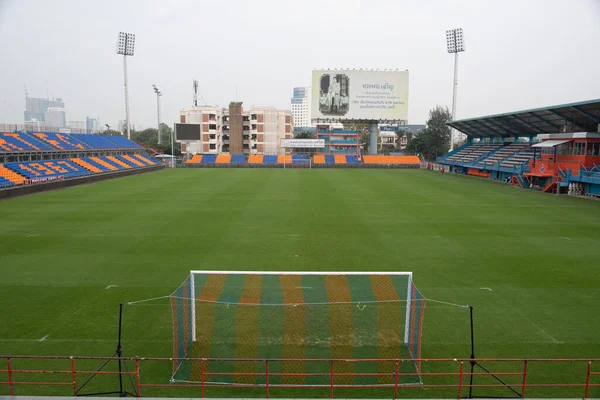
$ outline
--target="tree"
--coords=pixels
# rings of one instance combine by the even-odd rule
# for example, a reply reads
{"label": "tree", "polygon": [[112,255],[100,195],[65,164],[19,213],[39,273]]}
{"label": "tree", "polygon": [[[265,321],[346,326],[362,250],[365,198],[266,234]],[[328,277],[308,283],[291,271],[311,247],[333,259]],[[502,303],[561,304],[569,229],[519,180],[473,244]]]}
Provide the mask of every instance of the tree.
{"label": "tree", "polygon": [[450,128],[447,124],[451,119],[451,113],[447,107],[436,106],[434,109],[430,110],[429,117],[426,124],[426,128],[424,132],[426,143],[426,158],[433,159],[446,153],[450,147],[450,136],[451,132]]}
{"label": "tree", "polygon": [[316,134],[312,132],[307,131],[303,131],[294,134],[294,138],[299,139],[312,139],[316,138]]}

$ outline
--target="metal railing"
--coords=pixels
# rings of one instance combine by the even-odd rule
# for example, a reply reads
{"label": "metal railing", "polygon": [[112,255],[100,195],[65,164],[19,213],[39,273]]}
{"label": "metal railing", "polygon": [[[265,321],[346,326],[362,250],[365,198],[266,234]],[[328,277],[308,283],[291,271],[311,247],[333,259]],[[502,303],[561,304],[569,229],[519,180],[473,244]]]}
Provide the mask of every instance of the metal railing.
{"label": "metal railing", "polygon": [[[125,394],[123,378],[130,381],[134,396],[141,397],[145,388],[197,389],[195,396],[205,398],[209,388],[260,389],[268,399],[272,389],[296,389],[319,388],[328,392],[330,398],[334,398],[337,389],[379,389],[388,391],[396,399],[400,391],[418,388],[453,390],[458,398],[475,396],[474,390],[504,388],[514,397],[523,399],[532,388],[544,388],[549,389],[566,388],[576,395],[587,399],[591,389],[600,387],[594,380],[600,373],[593,371],[593,365],[600,363],[600,359],[544,359],[536,358],[524,359],[508,358],[496,359],[490,358],[414,359],[294,359],[173,358],[49,356],[20,356],[2,355],[0,359],[4,361],[5,369],[0,369],[0,389],[7,386],[10,396],[18,395],[21,388],[28,386],[53,386],[65,388],[64,395],[82,396],[101,393],[82,394],[81,389],[96,375],[118,376],[120,382],[120,392],[102,392]],[[169,367],[185,361],[193,363],[197,382],[169,383],[151,382],[142,369],[154,361]],[[533,381],[531,377],[534,366],[549,364],[576,365],[580,374],[573,381]],[[277,372],[283,369],[269,368],[277,363],[312,364],[318,363],[326,366],[318,373],[303,373]],[[386,364],[394,367],[392,373],[369,373],[349,372],[347,367],[365,363]],[[252,372],[223,372],[223,368],[215,368],[218,363],[231,365],[232,362],[253,363],[256,369]],[[308,377],[321,377],[325,383],[316,385],[300,384]],[[359,384],[348,383],[362,377],[376,378],[379,383]],[[403,373],[400,367],[405,363],[420,365],[422,369]],[[103,371],[102,367],[113,361],[120,363],[118,371]],[[104,363],[100,369],[82,369],[81,364],[91,365],[90,362]],[[490,383],[477,383],[474,379],[486,376],[493,378]],[[232,383],[224,384],[213,381],[228,375]],[[548,379],[545,370],[543,374],[534,375],[534,379]],[[570,371],[557,379],[564,380],[565,376],[573,378],[575,374]],[[55,380],[38,380],[40,376],[53,376]],[[260,383],[242,383],[250,377],[256,382],[260,378]],[[407,378],[412,380],[406,384],[400,381]],[[296,382],[289,383],[290,378],[298,378]],[[50,367],[43,367],[45,363],[53,362]],[[18,367],[19,363],[25,363],[28,367]],[[495,368],[481,367],[487,363]],[[133,363],[133,368],[127,368],[127,363]],[[274,379],[282,381],[274,385]],[[125,369],[121,368],[121,363],[125,363]],[[85,383],[79,384],[85,377]],[[474,369],[479,366],[479,372]]]}

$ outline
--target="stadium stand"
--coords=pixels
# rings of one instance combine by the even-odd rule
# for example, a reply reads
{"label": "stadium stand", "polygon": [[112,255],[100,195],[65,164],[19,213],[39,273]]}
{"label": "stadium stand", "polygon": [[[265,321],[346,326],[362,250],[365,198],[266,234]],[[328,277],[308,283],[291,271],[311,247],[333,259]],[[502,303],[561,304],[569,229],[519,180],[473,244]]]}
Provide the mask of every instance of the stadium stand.
{"label": "stadium stand", "polygon": [[221,154],[217,155],[215,162],[217,164],[230,164],[231,160],[231,155],[227,154]]}
{"label": "stadium stand", "polygon": [[293,156],[291,155],[280,155],[278,156],[277,157],[277,164],[291,164],[293,161]]}
{"label": "stadium stand", "polygon": [[359,163],[356,156],[352,155],[347,155],[346,158],[346,164],[357,164]]}
{"label": "stadium stand", "polygon": [[72,137],[86,143],[96,149],[118,149],[122,147],[113,142],[99,135],[93,134],[71,134]]}
{"label": "stadium stand", "polygon": [[370,165],[413,165],[420,166],[420,160],[418,156],[397,156],[375,155],[365,155],[363,158],[365,164]]}
{"label": "stadium stand", "polygon": [[105,159],[107,159],[112,162],[112,163],[120,166],[126,169],[128,169],[133,168],[127,163],[122,161],[115,156],[105,156]]}
{"label": "stadium stand", "polygon": [[144,154],[134,154],[133,157],[135,157],[146,163],[146,165],[151,166],[158,165],[158,161],[152,158],[148,155]]}
{"label": "stadium stand", "polygon": [[14,185],[18,185],[23,184],[23,183],[26,179],[26,178],[19,174],[5,167],[0,165],[0,177],[10,182]]}
{"label": "stadium stand", "polygon": [[196,154],[194,155],[193,155],[191,159],[186,160],[186,164],[200,164],[202,160],[202,155]]}
{"label": "stadium stand", "polygon": [[54,150],[50,145],[32,137],[22,132],[10,132],[8,133],[0,133],[0,149],[6,152],[33,151]]}
{"label": "stadium stand", "polygon": [[90,163],[83,160],[84,159],[76,158],[72,158],[71,161],[72,161],[78,165],[94,173],[99,173],[104,172],[100,168],[95,166]]}
{"label": "stadium stand", "polygon": [[336,155],[338,154],[334,155],[335,164],[346,164],[346,156],[344,155]]}
{"label": "stadium stand", "polygon": [[5,188],[15,186],[15,184],[11,181],[1,176],[0,177],[0,188]]}
{"label": "stadium stand", "polygon": [[251,164],[263,164],[264,155],[249,155],[248,159],[248,163]]}
{"label": "stadium stand", "polygon": [[326,163],[324,155],[315,155],[313,159],[314,164],[319,165],[325,164]]}
{"label": "stadium stand", "polygon": [[278,156],[276,155],[264,155],[263,158],[263,165],[270,165],[277,164],[278,160]]}
{"label": "stadium stand", "polygon": [[300,164],[305,163],[309,160],[309,157],[307,155],[301,154],[296,154],[292,156],[292,163]]}
{"label": "stadium stand", "polygon": [[446,160],[453,163],[458,164],[471,164],[480,160],[485,157],[491,156],[495,151],[500,149],[503,146],[500,144],[483,144],[478,143],[468,146],[460,151],[448,157]]}
{"label": "stadium stand", "polygon": [[68,160],[54,160],[50,161],[42,161],[16,162],[6,163],[5,167],[12,170],[29,179],[44,178],[59,178],[57,177],[69,178],[90,175],[90,171]]}
{"label": "stadium stand", "polygon": [[104,167],[106,172],[111,171],[117,171],[121,169],[115,165],[105,160],[104,157],[90,157],[89,160],[103,167],[103,169]]}
{"label": "stadium stand", "polygon": [[204,164],[215,164],[217,156],[218,155],[212,154],[202,155],[202,159],[201,163]]}
{"label": "stadium stand", "polygon": [[325,155],[325,163],[328,164],[335,164],[335,157],[332,155]]}
{"label": "stadium stand", "polygon": [[122,148],[131,149],[142,149],[143,147],[136,143],[130,140],[124,136],[112,135],[100,135],[100,137],[112,142]]}
{"label": "stadium stand", "polygon": [[45,142],[57,149],[62,150],[84,150],[93,148],[88,144],[78,140],[69,135],[65,134],[50,132],[35,132],[31,134],[40,140]]}
{"label": "stadium stand", "polygon": [[246,156],[242,154],[237,154],[239,155],[232,155],[231,157],[230,164],[245,164],[246,162]]}
{"label": "stadium stand", "polygon": [[144,167],[148,165],[137,159],[132,156],[128,155],[122,155],[122,158],[131,164],[135,165],[133,166]]}

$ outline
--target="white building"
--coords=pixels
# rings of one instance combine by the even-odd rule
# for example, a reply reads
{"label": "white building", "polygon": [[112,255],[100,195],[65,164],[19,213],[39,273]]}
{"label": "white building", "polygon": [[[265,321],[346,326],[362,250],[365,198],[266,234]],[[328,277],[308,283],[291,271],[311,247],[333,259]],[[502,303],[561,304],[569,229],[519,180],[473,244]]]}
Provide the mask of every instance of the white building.
{"label": "white building", "polygon": [[311,121],[311,87],[295,87],[293,90],[293,96],[291,99],[291,112],[293,117],[294,127],[312,127],[316,126]]}
{"label": "white building", "polygon": [[45,113],[45,123],[46,127],[66,128],[66,118],[65,109],[61,107],[48,107]]}
{"label": "white building", "polygon": [[178,141],[182,146],[182,151],[191,154],[285,154],[285,150],[280,145],[282,138],[293,138],[293,126],[291,113],[286,110],[279,110],[273,107],[252,107],[248,110],[243,109],[241,103],[232,103],[228,109],[217,106],[198,106],[180,110],[180,123],[201,124],[201,139],[197,141]]}

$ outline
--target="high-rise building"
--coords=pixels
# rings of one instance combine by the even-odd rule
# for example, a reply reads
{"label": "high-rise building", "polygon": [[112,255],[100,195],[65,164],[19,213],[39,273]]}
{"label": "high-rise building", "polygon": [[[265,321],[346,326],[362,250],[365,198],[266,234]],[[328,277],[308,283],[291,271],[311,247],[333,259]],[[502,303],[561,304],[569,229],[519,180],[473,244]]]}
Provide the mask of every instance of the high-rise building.
{"label": "high-rise building", "polygon": [[24,112],[24,121],[33,121],[46,122],[46,113],[49,108],[62,108],[64,111],[65,105],[61,98],[53,100],[41,98],[34,98],[26,96],[26,109]]}
{"label": "high-rise building", "polygon": [[45,124],[47,128],[66,128],[66,120],[65,109],[62,107],[48,107],[45,113],[45,119],[44,117]]}
{"label": "high-rise building", "polygon": [[216,106],[199,106],[180,110],[180,123],[201,124],[201,141],[184,141],[187,153],[218,154],[224,153],[233,154],[285,154],[286,150],[280,146],[282,138],[293,138],[293,126],[291,113],[286,110],[279,110],[273,107],[253,107],[245,111],[241,102],[232,102],[227,109]]}
{"label": "high-rise building", "polygon": [[291,99],[291,113],[293,117],[294,127],[311,127],[316,126],[311,123],[311,87],[295,87],[293,90],[293,96]]}
{"label": "high-rise building", "polygon": [[90,133],[97,132],[100,130],[99,123],[99,119],[97,118],[86,117],[85,126],[86,131]]}

